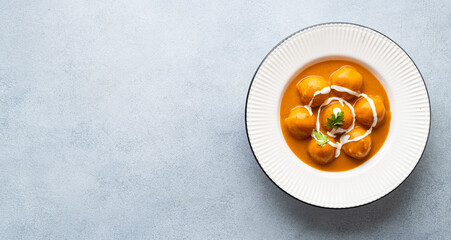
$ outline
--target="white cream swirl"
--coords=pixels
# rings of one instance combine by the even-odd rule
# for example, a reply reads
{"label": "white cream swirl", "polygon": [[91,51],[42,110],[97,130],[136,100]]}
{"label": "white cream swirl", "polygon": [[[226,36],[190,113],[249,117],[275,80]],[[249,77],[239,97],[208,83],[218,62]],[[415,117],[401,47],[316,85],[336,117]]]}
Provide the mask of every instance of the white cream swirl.
{"label": "white cream swirl", "polygon": [[[333,129],[329,132],[327,130],[327,135],[335,138],[336,134],[345,133],[340,137],[340,141],[335,143],[328,141],[328,144],[336,148],[335,159],[340,155],[340,151],[343,145],[350,142],[358,141],[362,139],[371,134],[372,130],[377,124],[377,114],[375,105],[373,100],[364,93],[359,93],[343,87],[335,85],[331,85],[331,86],[328,90],[332,89],[341,92],[345,92],[349,94],[353,95],[357,97],[364,97],[369,103],[371,107],[373,115],[373,122],[370,128],[361,136],[349,140],[350,135],[346,135],[355,127],[355,114],[354,107],[348,102],[342,98],[336,97],[330,97],[320,105],[317,115],[316,127],[316,131],[320,132],[320,127],[319,118],[322,107],[329,104],[335,100],[339,102],[344,106],[345,103],[350,109],[353,117],[352,125],[347,129],[343,129],[339,128],[337,129]],[[336,115],[340,110],[339,108],[335,108],[332,112]],[[313,97],[308,106],[311,110],[310,106],[313,100]],[[325,89],[315,92],[314,97],[319,92]],[[312,137],[318,141],[314,135],[312,131]]]}
{"label": "white cream swirl", "polygon": [[312,117],[313,114],[311,106],[315,97],[320,94],[326,94],[330,93],[331,89],[329,86],[327,87],[326,87],[320,90],[315,91],[314,95],[313,95],[311,100],[308,105],[304,105],[303,107],[307,109]]}
{"label": "white cream swirl", "polygon": [[326,87],[320,90],[315,91],[314,95],[313,95],[311,100],[308,105],[309,106],[311,106],[313,102],[315,97],[320,94],[329,94],[331,90],[331,87],[327,86],[329,87]]}

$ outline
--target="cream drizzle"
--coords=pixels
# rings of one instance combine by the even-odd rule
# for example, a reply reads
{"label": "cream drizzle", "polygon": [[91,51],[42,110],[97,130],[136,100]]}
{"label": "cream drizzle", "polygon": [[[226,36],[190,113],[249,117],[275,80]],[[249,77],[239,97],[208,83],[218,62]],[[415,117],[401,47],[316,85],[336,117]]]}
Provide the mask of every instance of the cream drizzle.
{"label": "cream drizzle", "polygon": [[329,86],[327,87],[326,87],[320,90],[315,91],[314,95],[313,95],[311,100],[308,105],[304,105],[303,107],[307,109],[312,117],[313,113],[311,107],[312,104],[315,97],[320,94],[326,94],[330,93],[331,89]]}
{"label": "cream drizzle", "polygon": [[308,110],[310,115],[312,116],[313,114],[311,107],[307,105],[302,106]]}
{"label": "cream drizzle", "polygon": [[340,139],[341,142],[345,142],[343,144],[360,140],[369,135],[370,134],[371,134],[373,128],[376,126],[377,122],[377,114],[375,106],[374,101],[365,94],[361,93],[360,96],[366,98],[370,105],[372,109],[373,115],[373,122],[371,126],[366,132],[366,133],[362,135],[351,140],[349,140],[350,136],[349,135],[343,136]]}
{"label": "cream drizzle", "polygon": [[347,88],[342,87],[337,85],[331,85],[331,88],[334,90],[341,92],[345,92],[352,95],[357,96],[359,96],[359,93],[351,90]]}
{"label": "cream drizzle", "polygon": [[311,100],[308,105],[309,106],[311,106],[315,97],[320,94],[326,94],[330,93],[331,89],[331,87],[327,86],[329,87],[326,87],[320,90],[315,91],[314,95],[313,95]]}
{"label": "cream drizzle", "polygon": [[[336,97],[331,97],[329,98],[321,104],[318,110],[316,125],[316,131],[320,132],[319,118],[322,107],[329,104],[333,101],[336,100],[342,104],[343,107],[345,103],[349,107],[353,116],[353,121],[351,126],[347,129],[337,128],[339,129],[333,129],[329,132],[328,130],[326,134],[334,138],[337,136],[334,134],[345,133],[340,137],[340,141],[336,143],[330,141],[326,142],[331,146],[336,148],[335,157],[336,158],[340,155],[340,151],[343,145],[350,142],[358,141],[362,139],[371,134],[372,130],[377,124],[377,114],[375,106],[374,101],[365,94],[363,93],[359,93],[343,87],[335,85],[332,85],[330,88],[340,92],[345,92],[349,94],[353,95],[357,97],[364,97],[369,103],[371,107],[373,114],[373,122],[370,128],[363,135],[350,140],[349,141],[350,135],[346,135],[355,127],[355,114],[354,107],[348,102],[342,98]],[[336,116],[339,111],[335,111],[339,108],[334,108],[333,112]],[[312,130],[312,137],[319,141],[314,135]],[[313,97],[308,107],[311,109],[310,106],[313,100]],[[313,95],[316,96],[318,91]],[[325,89],[319,90],[321,91]]]}

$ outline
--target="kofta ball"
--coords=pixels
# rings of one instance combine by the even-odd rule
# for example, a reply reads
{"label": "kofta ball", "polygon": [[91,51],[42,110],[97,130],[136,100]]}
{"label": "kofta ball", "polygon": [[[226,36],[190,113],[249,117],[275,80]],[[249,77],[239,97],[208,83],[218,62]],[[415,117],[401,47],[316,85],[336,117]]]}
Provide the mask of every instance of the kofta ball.
{"label": "kofta ball", "polygon": [[[314,161],[319,164],[327,164],[331,162],[335,159],[335,156],[336,148],[332,146],[328,143],[326,143],[322,146],[320,146],[315,138],[312,138],[309,143],[308,146],[307,150],[309,155],[312,159]],[[334,139],[330,137],[328,137],[329,141],[336,143]]]}
{"label": "kofta ball", "polygon": [[329,93],[330,91],[324,94],[318,94],[314,96],[315,92],[320,91],[325,88],[330,86],[328,81],[322,77],[318,76],[308,76],[310,77],[303,78],[296,86],[301,99],[302,104],[307,105],[311,102],[312,98],[313,100],[311,106],[312,107],[317,107],[321,105],[325,100],[329,98]]}
{"label": "kofta ball", "polygon": [[[346,88],[355,92],[359,92],[362,90],[363,82],[363,78],[361,74],[354,68],[350,66],[343,66],[338,70],[333,73],[330,78],[331,85],[335,85],[341,87]],[[350,100],[357,97],[353,95],[346,92],[338,91],[333,89],[334,94],[338,97],[342,98],[346,100]]]}
{"label": "kofta ball", "polygon": [[[361,124],[366,127],[371,127],[373,123],[374,119],[374,114],[370,104],[366,98],[362,97],[363,98],[358,99],[355,104],[354,107],[356,118],[357,121]],[[381,98],[377,97],[369,96],[369,98],[373,100],[375,107],[377,119],[376,127],[380,125],[384,119],[385,115],[385,106]]]}
{"label": "kofta ball", "polygon": [[[356,159],[362,159],[366,157],[370,152],[372,144],[372,140],[370,135],[368,135],[363,138],[359,140],[350,142],[344,144],[342,148],[346,155]],[[365,134],[366,130],[362,128],[355,128],[346,135],[350,136],[349,140],[359,137]]]}
{"label": "kofta ball", "polygon": [[308,111],[305,107],[299,106],[293,109],[292,109],[289,115],[285,120],[286,125],[289,131],[292,136],[298,139],[304,139],[310,136],[315,126],[315,120],[316,120],[315,116],[310,114],[309,109]]}
{"label": "kofta ball", "polygon": [[[342,124],[336,124],[339,128],[346,129],[348,129],[352,124],[353,120],[353,116],[350,108],[345,104],[342,105],[341,103],[336,101],[331,103],[324,108],[325,109],[321,111],[320,115],[320,122],[322,126],[323,126],[329,131],[333,129],[333,125],[330,125],[328,119],[333,120],[331,119],[343,119]],[[343,112],[343,115],[338,113]],[[342,121],[337,121],[337,123],[341,122]],[[342,116],[342,118],[339,118],[339,116]]]}

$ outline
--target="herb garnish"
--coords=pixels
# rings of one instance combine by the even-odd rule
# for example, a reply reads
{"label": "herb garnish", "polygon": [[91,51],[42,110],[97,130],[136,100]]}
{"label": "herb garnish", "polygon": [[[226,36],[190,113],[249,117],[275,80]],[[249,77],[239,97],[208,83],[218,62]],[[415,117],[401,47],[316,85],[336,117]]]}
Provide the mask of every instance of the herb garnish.
{"label": "herb garnish", "polygon": [[331,118],[327,118],[328,124],[327,123],[326,127],[333,127],[334,129],[338,129],[344,122],[344,112],[342,111],[340,112],[338,112],[336,116],[333,114],[331,114]]}
{"label": "herb garnish", "polygon": [[322,132],[319,132],[315,130],[313,131],[315,138],[316,136],[317,142],[317,144],[322,147],[323,146],[328,142],[329,142],[329,141],[328,137],[323,134]]}

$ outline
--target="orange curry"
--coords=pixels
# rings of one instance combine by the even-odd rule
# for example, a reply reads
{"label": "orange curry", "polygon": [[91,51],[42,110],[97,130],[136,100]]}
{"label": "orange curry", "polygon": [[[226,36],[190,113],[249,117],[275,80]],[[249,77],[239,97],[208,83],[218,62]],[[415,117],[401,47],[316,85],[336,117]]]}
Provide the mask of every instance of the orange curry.
{"label": "orange curry", "polygon": [[[390,127],[391,116],[389,99],[383,86],[375,76],[368,70],[355,62],[340,60],[333,60],[317,63],[307,68],[298,74],[289,84],[282,98],[280,112],[280,122],[283,135],[287,144],[296,156],[311,167],[324,171],[333,172],[347,171],[357,167],[368,160],[378,152],[386,140]],[[331,101],[327,104],[327,99],[336,97],[344,100],[355,108],[354,126],[350,127],[353,117],[350,110],[343,102]],[[349,141],[360,136],[365,138],[352,142],[345,142],[341,147],[332,147],[342,139],[341,135],[349,134]],[[334,123],[337,128],[348,128],[348,132],[342,129],[343,133],[334,134]],[[326,94],[320,94],[319,89],[328,90],[327,86],[331,87],[330,92]],[[352,90],[361,95],[352,96],[344,91]],[[331,157],[331,151],[339,152],[339,157]],[[320,131],[315,131],[318,116],[320,125]],[[319,107],[323,102],[321,113],[317,115]],[[370,99],[361,96],[369,97],[374,100],[372,105]],[[377,121],[370,127],[377,115]],[[310,102],[311,106],[302,108]],[[367,137],[361,136],[368,131]],[[311,109],[311,114],[305,109]],[[327,140],[321,143],[321,139]]]}

